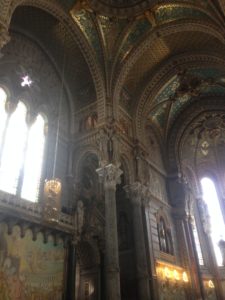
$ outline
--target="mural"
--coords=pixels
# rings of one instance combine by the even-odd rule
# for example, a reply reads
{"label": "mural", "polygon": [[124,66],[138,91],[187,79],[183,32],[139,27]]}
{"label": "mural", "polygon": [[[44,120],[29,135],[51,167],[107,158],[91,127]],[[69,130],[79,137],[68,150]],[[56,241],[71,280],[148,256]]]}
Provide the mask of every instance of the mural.
{"label": "mural", "polygon": [[49,237],[47,244],[43,242],[43,236],[40,232],[37,236],[36,242],[32,240],[32,232],[27,230],[24,238],[21,238],[20,230],[19,226],[15,226],[11,235],[7,235],[7,224],[0,224],[0,300],[62,300],[64,260],[65,251],[62,242],[55,246],[54,243],[53,238]]}

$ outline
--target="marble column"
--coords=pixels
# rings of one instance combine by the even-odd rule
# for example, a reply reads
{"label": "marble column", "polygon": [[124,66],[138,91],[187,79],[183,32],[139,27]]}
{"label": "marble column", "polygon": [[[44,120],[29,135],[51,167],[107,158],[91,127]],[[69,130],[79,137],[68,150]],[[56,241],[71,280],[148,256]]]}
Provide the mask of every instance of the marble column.
{"label": "marble column", "polygon": [[116,185],[120,182],[120,178],[122,171],[115,164],[109,164],[105,166],[96,170],[99,176],[103,181],[104,185],[105,197],[105,261],[106,283],[106,300],[121,300],[120,291],[120,279],[119,262],[118,245],[117,222],[116,199]]}
{"label": "marble column", "polygon": [[139,182],[136,182],[126,187],[125,188],[128,196],[132,203],[133,209],[133,222],[134,232],[135,248],[137,280],[138,282],[138,299],[143,300],[150,300],[150,293],[149,276],[147,260],[146,249],[144,234],[143,218],[142,209],[142,201],[144,197],[144,194],[147,188]]}

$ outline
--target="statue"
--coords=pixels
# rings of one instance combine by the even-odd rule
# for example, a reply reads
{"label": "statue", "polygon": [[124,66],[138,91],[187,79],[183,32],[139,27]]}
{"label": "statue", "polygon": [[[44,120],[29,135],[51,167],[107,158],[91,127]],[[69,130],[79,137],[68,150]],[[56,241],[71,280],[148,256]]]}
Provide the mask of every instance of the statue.
{"label": "statue", "polygon": [[77,237],[80,237],[82,233],[84,222],[84,206],[82,201],[80,200],[78,200],[77,205],[77,207],[74,218],[75,228],[76,233]]}

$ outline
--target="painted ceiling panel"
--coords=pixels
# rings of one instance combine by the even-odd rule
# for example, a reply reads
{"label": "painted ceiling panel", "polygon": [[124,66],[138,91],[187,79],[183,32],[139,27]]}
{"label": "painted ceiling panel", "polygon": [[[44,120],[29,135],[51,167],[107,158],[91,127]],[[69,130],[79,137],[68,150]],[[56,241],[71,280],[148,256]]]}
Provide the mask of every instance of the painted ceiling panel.
{"label": "painted ceiling panel", "polygon": [[95,24],[93,21],[91,13],[83,9],[82,9],[78,11],[71,11],[71,14],[74,20],[78,25],[88,41],[90,46],[94,49],[99,63],[101,64],[102,62],[102,47],[98,32]]}
{"label": "painted ceiling panel", "polygon": [[152,104],[152,108],[149,114],[149,118],[160,130],[162,134],[166,134],[171,125],[176,118],[186,106],[188,104],[193,101],[197,101],[200,97],[219,96],[225,96],[225,72],[219,69],[213,68],[197,68],[195,69],[187,70],[182,73],[175,76],[167,82],[157,95],[154,100]]}

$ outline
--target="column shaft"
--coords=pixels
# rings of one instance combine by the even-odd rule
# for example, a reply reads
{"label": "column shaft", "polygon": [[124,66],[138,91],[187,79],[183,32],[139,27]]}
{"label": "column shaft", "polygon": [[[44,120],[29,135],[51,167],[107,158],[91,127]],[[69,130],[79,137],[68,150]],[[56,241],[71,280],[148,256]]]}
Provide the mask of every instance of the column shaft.
{"label": "column shaft", "polygon": [[105,255],[106,289],[106,300],[120,300],[121,296],[120,293],[120,279],[119,262],[118,245],[117,222],[116,199],[116,184],[119,182],[122,172],[116,165],[110,164],[104,167],[97,170],[97,172],[104,182],[105,198]]}
{"label": "column shaft", "polygon": [[107,299],[110,300],[116,300],[120,299],[120,280],[119,265],[118,246],[117,223],[116,205],[115,190],[108,187],[105,191],[105,219],[106,223],[105,230],[106,254],[106,271],[107,275],[106,279],[106,283]]}
{"label": "column shaft", "polygon": [[147,262],[145,243],[144,238],[144,234],[143,223],[141,206],[139,205],[134,205],[133,210],[134,233],[135,243],[136,265],[137,272],[138,288],[138,293],[139,299],[144,300],[149,300],[150,298],[149,280]]}
{"label": "column shaft", "polygon": [[137,182],[125,188],[128,194],[128,196],[131,200],[133,205],[133,223],[134,231],[135,249],[136,263],[136,267],[138,286],[138,299],[143,300],[150,300],[150,293],[149,276],[147,260],[146,249],[144,234],[144,229],[142,209],[142,198],[144,193],[145,187],[141,183]]}

